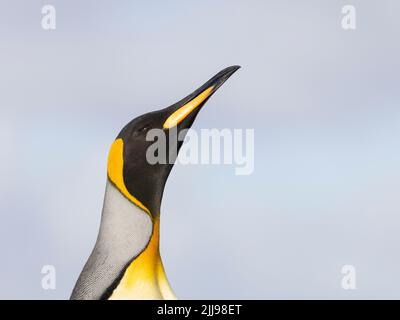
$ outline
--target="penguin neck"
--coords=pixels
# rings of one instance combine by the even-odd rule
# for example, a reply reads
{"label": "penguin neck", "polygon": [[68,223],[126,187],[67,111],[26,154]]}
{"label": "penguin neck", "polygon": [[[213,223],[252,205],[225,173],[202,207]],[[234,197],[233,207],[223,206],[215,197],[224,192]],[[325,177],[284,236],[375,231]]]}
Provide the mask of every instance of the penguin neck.
{"label": "penguin neck", "polygon": [[152,218],[153,227],[151,236],[147,245],[139,255],[135,257],[126,269],[119,283],[111,295],[109,299],[169,299],[176,299],[167,279],[164,269],[160,254],[159,244],[160,234],[160,215],[156,214]]}

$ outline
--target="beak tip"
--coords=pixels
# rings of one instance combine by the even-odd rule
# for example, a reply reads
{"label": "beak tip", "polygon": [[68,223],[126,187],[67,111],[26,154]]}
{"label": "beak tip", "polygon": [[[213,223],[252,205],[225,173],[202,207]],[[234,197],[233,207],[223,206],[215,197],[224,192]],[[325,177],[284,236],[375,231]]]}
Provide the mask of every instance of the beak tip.
{"label": "beak tip", "polygon": [[230,72],[229,71],[233,73],[237,71],[237,70],[241,68],[241,66],[239,65],[234,65],[229,67],[228,68],[227,66],[226,71]]}
{"label": "beak tip", "polygon": [[224,69],[221,71],[209,81],[214,87],[214,91],[215,91],[230,77],[239,69],[242,67],[238,65],[234,65]]}
{"label": "beak tip", "polygon": [[168,129],[177,125],[190,114],[199,106],[205,103],[210,96],[232,75],[239,69],[242,67],[238,65],[234,65],[226,68],[221,71],[208,81],[202,86],[194,92],[185,98],[173,105],[167,108],[170,114],[163,124],[163,128],[167,128]]}

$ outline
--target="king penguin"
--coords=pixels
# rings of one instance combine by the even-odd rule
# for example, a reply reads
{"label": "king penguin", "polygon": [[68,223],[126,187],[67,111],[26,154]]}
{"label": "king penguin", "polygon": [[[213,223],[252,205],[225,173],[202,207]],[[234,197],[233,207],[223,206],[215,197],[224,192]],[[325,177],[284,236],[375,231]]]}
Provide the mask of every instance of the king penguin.
{"label": "king penguin", "polygon": [[174,162],[150,164],[145,153],[153,142],[145,137],[151,129],[158,129],[165,133],[168,147],[174,144],[178,153],[182,143],[182,138],[193,123],[198,113],[205,103],[228,78],[241,67],[231,66],[221,71],[194,92],[178,102],[166,108],[139,116],[128,123],[120,132],[112,144],[109,153],[107,167],[107,180],[99,233],[94,247],[74,287],[71,298],[75,300],[138,299],[176,299],[167,279],[159,251],[160,208],[165,185]]}

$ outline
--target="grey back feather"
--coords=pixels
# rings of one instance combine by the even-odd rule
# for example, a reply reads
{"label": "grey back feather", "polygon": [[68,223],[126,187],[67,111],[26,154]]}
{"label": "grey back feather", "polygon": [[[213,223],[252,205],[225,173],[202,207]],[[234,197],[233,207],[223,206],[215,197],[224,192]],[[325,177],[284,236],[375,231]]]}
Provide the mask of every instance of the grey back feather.
{"label": "grey back feather", "polygon": [[75,299],[96,300],[108,297],[121,278],[125,270],[132,260],[142,252],[148,243],[150,239],[152,231],[152,222],[148,214],[126,199],[120,192],[108,179],[107,182],[100,228],[97,240],[94,248],[78,279],[71,296],[71,299]]}

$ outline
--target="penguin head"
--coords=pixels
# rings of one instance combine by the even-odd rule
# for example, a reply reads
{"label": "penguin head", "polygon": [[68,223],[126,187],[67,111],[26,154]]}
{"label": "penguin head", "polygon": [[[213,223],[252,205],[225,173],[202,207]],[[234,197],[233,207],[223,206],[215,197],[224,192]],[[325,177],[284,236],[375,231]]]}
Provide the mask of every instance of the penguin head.
{"label": "penguin head", "polygon": [[[175,158],[169,156],[172,145],[176,156],[182,144],[182,140],[187,129],[191,127],[198,113],[206,102],[231,75],[241,67],[231,66],[221,71],[194,92],[176,103],[166,108],[139,116],[128,123],[120,132],[111,147],[108,163],[108,178],[119,190],[125,197],[145,211],[152,217],[158,216],[160,208],[163,191],[169,174],[173,166]],[[148,151],[155,142],[149,135],[156,132],[158,137],[162,133],[164,137],[161,145],[165,144],[164,152],[167,161],[154,163],[148,159]]]}

